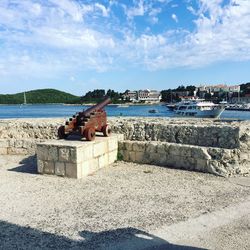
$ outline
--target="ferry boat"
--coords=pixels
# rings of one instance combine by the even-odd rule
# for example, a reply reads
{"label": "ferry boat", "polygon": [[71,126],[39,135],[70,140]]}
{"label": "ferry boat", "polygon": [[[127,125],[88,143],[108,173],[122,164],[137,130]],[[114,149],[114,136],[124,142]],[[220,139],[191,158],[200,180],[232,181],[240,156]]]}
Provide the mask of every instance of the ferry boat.
{"label": "ferry boat", "polygon": [[187,101],[179,103],[176,107],[174,111],[176,115],[181,116],[191,117],[206,118],[216,118],[220,117],[220,116],[225,109],[224,105],[213,104],[215,103],[204,101],[199,100],[194,100],[192,101]]}

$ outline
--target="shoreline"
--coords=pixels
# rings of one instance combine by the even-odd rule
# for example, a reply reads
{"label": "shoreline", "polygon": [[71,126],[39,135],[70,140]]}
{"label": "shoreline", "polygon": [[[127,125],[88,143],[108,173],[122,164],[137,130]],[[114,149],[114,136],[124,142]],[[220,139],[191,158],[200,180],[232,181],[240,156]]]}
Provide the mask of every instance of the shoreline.
{"label": "shoreline", "polygon": [[[58,103],[30,103],[24,104],[20,103],[22,104],[0,104],[0,106],[23,106],[40,105],[57,105],[74,106],[92,106],[98,104],[96,103],[80,103],[76,104]],[[145,106],[150,105],[148,106],[155,105],[164,105],[165,103],[166,102],[152,103],[132,103],[128,102],[130,103],[124,103],[116,104],[112,103],[107,105],[108,106],[117,106],[121,105],[136,106]]]}

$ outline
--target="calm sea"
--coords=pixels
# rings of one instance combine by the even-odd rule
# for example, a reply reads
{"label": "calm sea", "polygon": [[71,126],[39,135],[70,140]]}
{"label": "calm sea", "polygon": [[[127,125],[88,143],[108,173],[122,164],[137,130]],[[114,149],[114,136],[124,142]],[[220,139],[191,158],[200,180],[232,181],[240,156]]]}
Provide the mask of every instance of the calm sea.
{"label": "calm sea", "polygon": [[[88,107],[79,105],[63,105],[57,104],[55,105],[0,105],[0,118],[35,118],[58,117],[70,117],[77,112],[81,111]],[[157,105],[145,105],[141,106],[135,105],[134,106],[124,107],[113,106],[109,106],[105,108],[109,116],[131,116],[160,117],[174,117],[174,113],[168,110],[165,106]],[[221,118],[226,118],[246,120],[250,120],[250,112],[242,111],[224,111],[221,116]],[[158,112],[156,113],[149,113],[149,109],[150,110],[154,109]]]}

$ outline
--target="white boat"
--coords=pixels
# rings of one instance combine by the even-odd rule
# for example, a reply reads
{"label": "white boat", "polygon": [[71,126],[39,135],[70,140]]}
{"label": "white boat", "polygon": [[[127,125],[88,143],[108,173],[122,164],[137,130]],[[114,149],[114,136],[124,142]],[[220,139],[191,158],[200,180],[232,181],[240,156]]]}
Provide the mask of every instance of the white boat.
{"label": "white boat", "polygon": [[23,98],[24,96],[24,100],[23,104],[20,104],[20,109],[23,105],[27,105],[26,95],[25,91],[23,94],[24,94]]}
{"label": "white boat", "polygon": [[130,106],[127,104],[120,104],[116,107],[119,108],[128,108]]}
{"label": "white boat", "polygon": [[193,100],[193,101],[186,102],[182,102],[178,105],[177,105],[175,110],[175,114],[179,116],[191,117],[208,118],[216,118],[220,117],[221,113],[225,110],[225,106],[223,105],[213,104],[215,103],[210,102],[197,100]]}

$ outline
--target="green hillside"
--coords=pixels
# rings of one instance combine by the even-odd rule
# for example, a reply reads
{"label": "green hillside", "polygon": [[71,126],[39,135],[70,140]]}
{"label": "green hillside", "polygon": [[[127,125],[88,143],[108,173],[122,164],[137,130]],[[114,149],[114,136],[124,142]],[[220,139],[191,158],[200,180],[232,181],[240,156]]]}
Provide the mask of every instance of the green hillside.
{"label": "green hillside", "polygon": [[[64,92],[58,90],[52,89],[40,89],[38,90],[34,90],[25,92],[26,96],[26,99],[28,104],[45,103],[63,103],[70,104],[79,103],[80,101],[80,97]],[[0,104],[22,104],[24,101],[24,93],[22,92],[22,93],[12,94],[8,94],[2,95],[0,93]]]}

